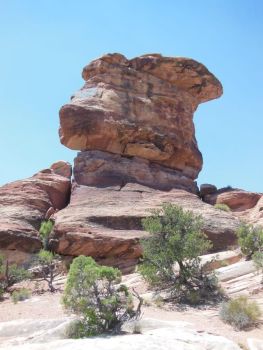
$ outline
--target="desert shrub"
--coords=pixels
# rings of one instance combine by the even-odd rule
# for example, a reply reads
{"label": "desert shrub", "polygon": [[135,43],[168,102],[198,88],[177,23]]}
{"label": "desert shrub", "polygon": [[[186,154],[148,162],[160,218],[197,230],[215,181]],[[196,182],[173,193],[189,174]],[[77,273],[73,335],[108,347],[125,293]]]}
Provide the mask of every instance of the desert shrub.
{"label": "desert shrub", "polygon": [[[215,295],[217,290],[217,280],[214,275],[209,275],[203,270],[199,256],[203,254],[211,247],[211,243],[202,231],[202,218],[193,214],[191,211],[184,211],[181,207],[170,204],[164,204],[162,208],[152,211],[152,216],[145,218],[142,223],[145,230],[151,233],[150,237],[141,240],[141,244],[143,249],[143,260],[139,268],[140,273],[151,285],[163,288],[171,286],[173,295],[181,300],[195,299],[199,302],[206,300],[209,295]],[[176,262],[178,266],[177,270],[175,267]]]}
{"label": "desert shrub", "polygon": [[37,255],[35,262],[38,266],[38,269],[37,274],[42,277],[37,281],[43,280],[47,282],[50,291],[53,292],[56,290],[53,284],[55,278],[60,274],[57,270],[59,259],[58,255],[44,249],[42,249]]}
{"label": "desert shrub", "polygon": [[8,291],[8,289],[16,283],[17,283],[30,278],[31,274],[25,269],[23,267],[19,267],[15,264],[10,265],[8,260],[5,261],[3,256],[1,254],[0,256],[0,278],[1,276],[0,283],[0,299],[2,299],[4,292]]}
{"label": "desert shrub", "polygon": [[237,231],[238,240],[241,250],[243,254],[251,258],[253,254],[257,252],[263,252],[263,227],[259,226],[255,226],[248,224],[242,223],[244,224],[241,224]]}
{"label": "desert shrub", "polygon": [[123,323],[139,315],[142,299],[136,311],[133,307],[132,296],[125,285],[119,284],[121,279],[121,274],[119,270],[114,268],[99,265],[90,257],[79,256],[73,260],[70,268],[62,301],[66,308],[74,312],[79,316],[79,320],[74,323],[71,327],[70,335],[79,338],[99,334],[106,332],[113,332],[118,333]]}
{"label": "desert shrub", "polygon": [[[243,223],[237,231],[238,240],[242,253],[247,256],[249,260],[251,257],[257,269],[260,273],[263,273],[263,227],[259,226],[255,226]],[[263,282],[263,275],[262,277],[262,284]]]}
{"label": "desert shrub", "polygon": [[53,229],[54,223],[52,220],[44,220],[46,221],[42,221],[41,224],[39,231],[40,237],[42,241],[44,250],[48,250],[49,248],[49,241],[50,235]]}
{"label": "desert shrub", "polygon": [[23,288],[17,291],[14,291],[11,296],[12,300],[15,304],[19,301],[22,301],[30,298],[31,294],[30,290],[26,289],[27,288]]}
{"label": "desert shrub", "polygon": [[214,205],[214,208],[228,212],[229,212],[231,211],[228,205],[222,203],[218,203]]}
{"label": "desert shrub", "polygon": [[260,309],[258,305],[255,301],[249,301],[246,296],[240,296],[236,298],[222,304],[220,312],[220,316],[223,321],[230,324],[239,330],[247,328],[255,325],[258,321],[261,315]]}

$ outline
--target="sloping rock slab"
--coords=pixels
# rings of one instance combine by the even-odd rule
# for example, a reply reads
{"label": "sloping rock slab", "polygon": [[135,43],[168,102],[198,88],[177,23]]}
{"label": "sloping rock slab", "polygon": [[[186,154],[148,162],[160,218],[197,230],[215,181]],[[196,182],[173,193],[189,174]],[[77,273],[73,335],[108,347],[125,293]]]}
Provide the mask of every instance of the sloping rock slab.
{"label": "sloping rock slab", "polygon": [[55,214],[56,224],[55,222],[53,247],[60,254],[77,256],[81,254],[90,255],[104,263],[108,262],[116,266],[134,264],[141,254],[139,239],[148,235],[142,230],[141,219],[150,215],[150,210],[159,207],[167,201],[181,206],[186,210],[192,210],[195,214],[202,215],[204,219],[204,231],[214,243],[214,250],[219,250],[235,244],[236,240],[235,232],[240,222],[230,213],[218,210],[200,200],[198,196],[182,190],[161,191],[134,184],[128,184],[123,187],[114,187],[100,188],[75,185],[72,194],[70,203],[68,207]]}
{"label": "sloping rock slab", "polygon": [[[240,350],[240,347],[233,342],[223,337],[202,332],[202,333],[196,331],[188,324],[184,322],[174,322],[162,321],[151,319],[142,319],[141,324],[142,334],[136,334],[113,336],[105,336],[82,339],[62,339],[61,332],[66,329],[68,322],[62,319],[59,323],[54,320],[39,321],[35,320],[33,325],[31,320],[24,320],[23,324],[19,321],[16,328],[18,330],[17,339],[17,345],[9,345],[5,341],[4,350],[67,350],[71,349],[78,350],[88,349],[105,350],[122,350],[126,349],[135,350],[139,350],[143,349],[148,350],[156,349],[163,350]],[[9,322],[4,324],[5,331],[9,334],[8,326],[13,331],[16,322]],[[40,338],[37,329],[44,327]],[[20,334],[19,329],[23,328],[22,338],[18,338]],[[32,332],[29,327],[33,328]],[[53,329],[55,324],[55,330]]]}

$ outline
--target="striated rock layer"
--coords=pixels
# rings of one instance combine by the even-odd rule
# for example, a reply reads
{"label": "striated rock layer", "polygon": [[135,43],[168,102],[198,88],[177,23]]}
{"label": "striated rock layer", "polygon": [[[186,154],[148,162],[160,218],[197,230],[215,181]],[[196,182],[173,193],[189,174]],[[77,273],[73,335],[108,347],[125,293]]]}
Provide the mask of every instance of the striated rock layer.
{"label": "striated rock layer", "polygon": [[77,183],[82,185],[102,187],[111,186],[119,186],[121,187],[128,183],[136,183],[162,190],[168,190],[175,188],[184,189],[194,193],[198,192],[197,184],[182,173],[138,157],[134,157],[130,158],[115,154],[98,151],[87,151],[85,152],[80,152],[74,162],[74,178]]}
{"label": "striated rock layer", "polygon": [[212,206],[201,201],[199,197],[186,191],[174,189],[169,191],[162,191],[135,184],[127,184],[123,187],[118,186],[102,188],[85,186],[75,185],[72,194],[70,204],[64,209],[55,214],[55,224],[53,244],[53,248],[60,254],[76,256],[82,254],[92,256],[102,263],[117,266],[126,272],[132,270],[142,253],[139,243],[139,239],[147,235],[141,225],[141,219],[150,215],[150,209],[159,207],[165,202],[170,202],[181,206],[187,210],[191,210],[196,214],[203,216],[204,226],[204,231],[212,241],[214,245],[214,250],[224,249],[229,246],[235,245],[236,241],[235,233],[240,221],[231,214],[218,210]]}
{"label": "striated rock layer", "polygon": [[0,250],[7,256],[11,256],[10,251],[14,252],[11,260],[15,261],[15,255],[18,263],[25,259],[23,254],[18,252],[32,253],[38,251],[41,247],[41,243],[38,235],[38,231],[40,224],[49,208],[60,209],[64,208],[68,203],[69,199],[71,184],[69,179],[63,176],[56,174],[52,169],[46,169],[27,179],[14,182],[8,184],[0,187]]}
{"label": "striated rock layer", "polygon": [[[135,164],[130,167],[134,169],[138,158],[163,166],[162,171],[167,167],[168,179],[171,169],[175,170],[174,177],[188,177],[190,181],[195,179],[202,167],[202,156],[197,146],[193,121],[193,114],[200,103],[219,97],[222,93],[222,87],[219,81],[201,64],[191,59],[164,57],[158,54],[140,56],[130,60],[119,54],[108,54],[92,62],[84,68],[82,75],[86,82],[82,89],[72,96],[71,102],[60,109],[60,137],[61,143],[72,149],[84,151],[91,150],[97,150],[129,157],[136,157]],[[155,181],[152,187],[157,187],[159,181]],[[153,167],[154,178],[156,171]],[[152,170],[150,165],[147,171]],[[146,180],[145,184],[150,185]]]}

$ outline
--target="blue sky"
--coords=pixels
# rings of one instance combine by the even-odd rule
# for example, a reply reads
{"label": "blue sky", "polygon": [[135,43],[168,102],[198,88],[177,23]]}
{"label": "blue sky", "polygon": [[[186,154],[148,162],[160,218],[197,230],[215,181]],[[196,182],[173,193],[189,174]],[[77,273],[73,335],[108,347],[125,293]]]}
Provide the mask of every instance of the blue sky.
{"label": "blue sky", "polygon": [[102,0],[98,1],[80,0],[0,0],[0,117],[1,121],[0,156],[1,161],[0,184],[27,177],[46,167],[56,160],[63,159],[72,163],[76,153],[60,145],[58,134],[58,112],[60,107],[68,101],[73,92],[83,85],[81,74],[82,69],[90,60],[109,52],[121,52],[129,58],[143,54],[156,52],[169,56],[182,56],[194,58],[207,66],[220,80],[224,87],[224,94],[222,98],[200,105],[195,115],[195,121],[198,144],[204,159],[204,166],[197,183],[213,183],[219,187],[228,185],[254,191],[263,191],[263,163],[262,159],[263,109],[263,2],[259,0],[179,0]]}

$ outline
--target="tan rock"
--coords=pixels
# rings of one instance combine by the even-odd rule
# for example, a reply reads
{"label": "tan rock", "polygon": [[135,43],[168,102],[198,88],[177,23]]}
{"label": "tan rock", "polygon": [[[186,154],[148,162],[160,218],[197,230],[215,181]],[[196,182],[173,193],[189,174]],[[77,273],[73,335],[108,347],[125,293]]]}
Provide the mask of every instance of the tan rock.
{"label": "tan rock", "polygon": [[60,142],[71,149],[80,150],[99,150],[123,155],[143,158],[179,171],[184,175],[192,179],[196,178],[202,166],[202,156],[197,146],[193,121],[193,114],[198,104],[219,97],[222,93],[222,87],[219,81],[201,64],[191,59],[164,57],[155,54],[142,56],[129,60],[119,54],[108,54],[92,62],[84,68],[82,76],[86,82],[83,88],[72,96],[71,103],[62,107],[60,111]]}

